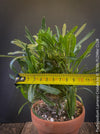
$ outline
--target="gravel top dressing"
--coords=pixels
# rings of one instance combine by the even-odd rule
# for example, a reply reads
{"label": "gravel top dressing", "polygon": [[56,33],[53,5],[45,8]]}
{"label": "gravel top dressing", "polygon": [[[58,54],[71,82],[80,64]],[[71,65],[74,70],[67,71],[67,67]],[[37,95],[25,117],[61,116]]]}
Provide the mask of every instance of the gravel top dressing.
{"label": "gravel top dressing", "polygon": [[[63,103],[65,102],[61,103],[61,109],[59,110],[57,109],[57,105],[52,107],[48,107],[43,101],[42,103],[38,104],[34,107],[34,109],[38,116],[45,120],[53,122],[56,121],[57,122],[61,122],[70,120],[70,118],[69,118],[67,113],[64,109],[64,107],[65,103]],[[73,119],[77,117],[82,113],[82,109],[80,105],[78,104],[77,103],[75,112],[74,116],[71,117],[71,119]]]}

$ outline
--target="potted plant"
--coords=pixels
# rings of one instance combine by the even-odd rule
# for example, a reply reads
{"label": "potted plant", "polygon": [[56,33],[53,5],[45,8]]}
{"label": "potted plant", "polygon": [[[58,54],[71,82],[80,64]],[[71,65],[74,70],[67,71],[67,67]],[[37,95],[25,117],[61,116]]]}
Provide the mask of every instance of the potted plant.
{"label": "potted plant", "polygon": [[[94,29],[90,32],[84,37],[79,41],[77,43],[77,38],[79,34],[83,31],[87,24],[83,24],[78,30],[78,26],[76,26],[70,30],[71,31],[66,30],[66,24],[64,24],[62,28],[62,32],[60,32],[59,28],[55,25],[56,30],[56,34],[53,34],[51,29],[49,28],[51,27],[46,27],[45,18],[42,19],[42,24],[41,28],[37,34],[36,35],[32,35],[29,31],[27,27],[25,27],[26,35],[26,36],[29,41],[29,43],[22,42],[21,40],[16,39],[11,42],[13,44],[17,45],[20,49],[20,50],[13,52],[9,52],[7,56],[6,55],[2,55],[2,56],[7,57],[12,57],[13,59],[10,63],[10,68],[13,70],[14,74],[9,76],[15,80],[16,76],[19,72],[24,73],[50,73],[75,74],[80,73],[80,71],[83,73],[90,73],[95,72],[95,68],[85,71],[85,67],[79,68],[80,63],[86,58],[88,57],[90,53],[96,42],[94,41],[88,45],[88,46],[85,51],[80,56],[79,54],[81,47],[82,43],[88,39],[94,32]],[[85,109],[81,98],[77,93],[78,87],[74,85],[46,85],[38,84],[32,85],[24,84],[26,85],[21,84],[16,86],[16,87],[20,89],[21,92],[27,101],[26,102],[20,109],[19,112],[20,113],[25,104],[30,103],[32,107],[31,108],[31,114],[32,120],[37,129],[39,134],[77,134],[84,120],[85,113]],[[20,67],[20,71],[18,71],[14,65],[15,60],[17,62]],[[90,89],[84,88],[88,91]],[[79,101],[76,100],[78,99]]]}

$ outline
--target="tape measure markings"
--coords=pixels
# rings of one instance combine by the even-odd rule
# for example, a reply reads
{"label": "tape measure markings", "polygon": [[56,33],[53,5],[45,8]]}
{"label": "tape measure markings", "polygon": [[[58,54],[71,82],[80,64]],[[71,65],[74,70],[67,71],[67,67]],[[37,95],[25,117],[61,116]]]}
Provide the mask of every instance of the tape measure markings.
{"label": "tape measure markings", "polygon": [[63,85],[96,85],[97,82],[97,78],[99,81],[99,86],[100,84],[100,75],[96,76],[96,74],[27,74],[19,73],[18,77],[16,77],[16,84],[48,84]]}

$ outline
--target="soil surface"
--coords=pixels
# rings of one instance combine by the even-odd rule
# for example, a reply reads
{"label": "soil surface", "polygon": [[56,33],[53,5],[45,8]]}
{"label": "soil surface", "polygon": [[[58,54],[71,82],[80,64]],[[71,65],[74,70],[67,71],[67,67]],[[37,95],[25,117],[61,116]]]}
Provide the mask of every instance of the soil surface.
{"label": "soil surface", "polygon": [[67,121],[73,119],[79,116],[82,112],[82,108],[78,103],[76,106],[75,115],[71,117],[71,119],[68,117],[67,113],[64,109],[64,103],[61,104],[61,108],[62,107],[59,111],[57,111],[57,107],[55,106],[56,107],[52,106],[54,107],[49,107],[43,102],[39,104],[37,104],[34,108],[34,109],[38,116],[43,119],[48,121],[55,122],[53,121],[60,122]]}

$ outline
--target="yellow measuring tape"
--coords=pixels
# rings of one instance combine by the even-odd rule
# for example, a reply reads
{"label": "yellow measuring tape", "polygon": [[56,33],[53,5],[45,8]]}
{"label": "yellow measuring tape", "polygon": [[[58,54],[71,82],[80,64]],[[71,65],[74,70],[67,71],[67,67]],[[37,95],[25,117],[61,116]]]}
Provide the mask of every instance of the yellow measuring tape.
{"label": "yellow measuring tape", "polygon": [[100,85],[100,74],[29,74],[19,73],[17,77],[16,78],[16,84],[49,84],[53,85],[51,84],[56,85],[88,85],[86,86],[90,85],[92,86],[99,85]]}

